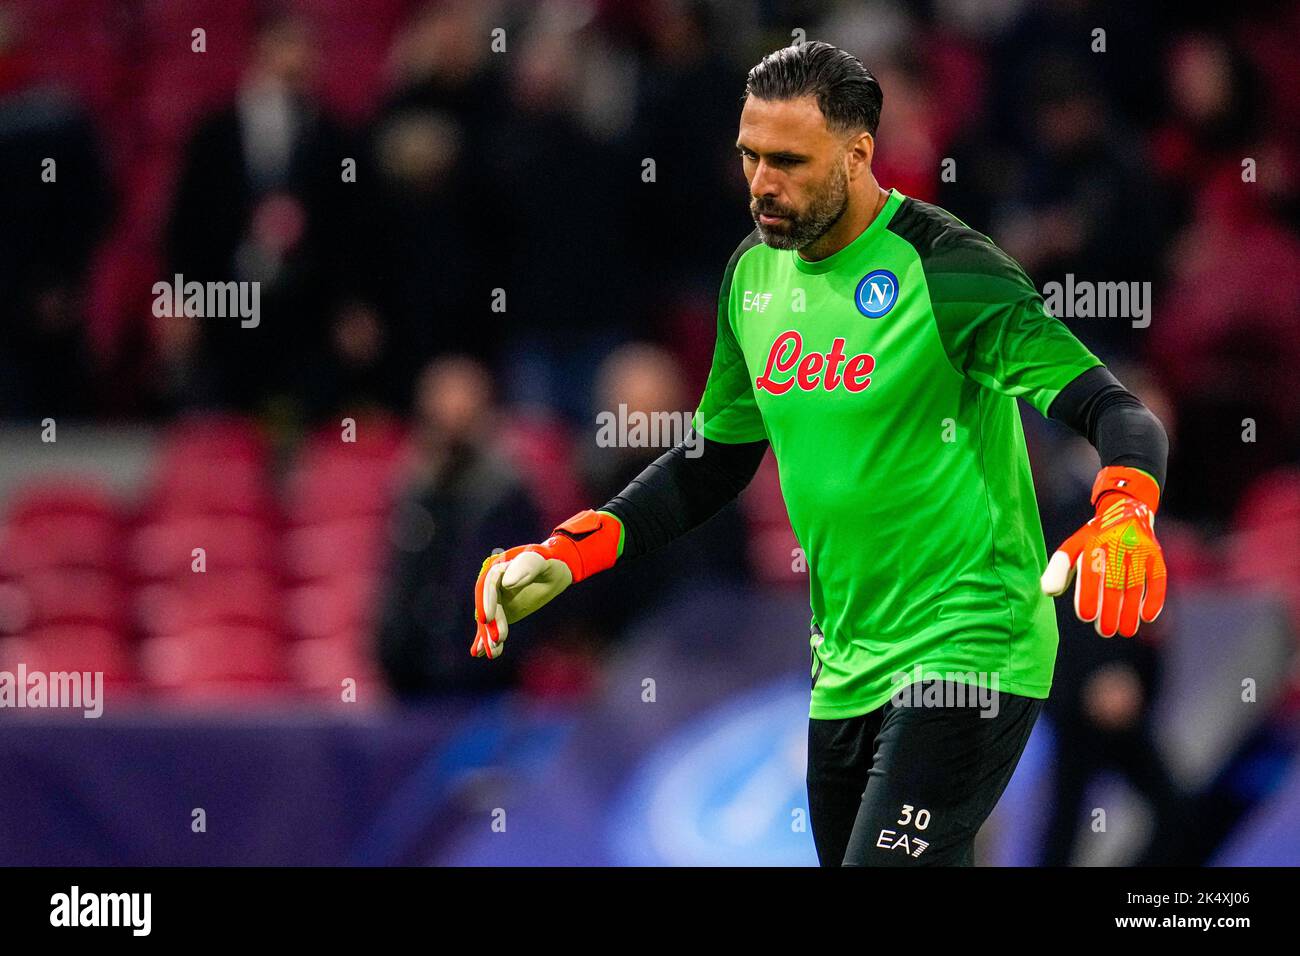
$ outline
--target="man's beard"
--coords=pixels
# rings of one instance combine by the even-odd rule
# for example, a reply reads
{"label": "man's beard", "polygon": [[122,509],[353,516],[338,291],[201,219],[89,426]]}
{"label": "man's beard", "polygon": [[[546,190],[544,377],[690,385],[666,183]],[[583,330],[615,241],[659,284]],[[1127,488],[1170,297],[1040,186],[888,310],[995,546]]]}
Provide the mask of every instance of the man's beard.
{"label": "man's beard", "polygon": [[[843,166],[836,164],[827,182],[826,189],[812,199],[805,213],[797,215],[791,210],[783,209],[764,199],[755,200],[751,205],[751,213],[763,241],[772,248],[801,250],[822,237],[838,222],[848,205],[847,175]],[[759,214],[777,215],[787,217],[783,222],[773,226],[765,225],[759,221]]]}

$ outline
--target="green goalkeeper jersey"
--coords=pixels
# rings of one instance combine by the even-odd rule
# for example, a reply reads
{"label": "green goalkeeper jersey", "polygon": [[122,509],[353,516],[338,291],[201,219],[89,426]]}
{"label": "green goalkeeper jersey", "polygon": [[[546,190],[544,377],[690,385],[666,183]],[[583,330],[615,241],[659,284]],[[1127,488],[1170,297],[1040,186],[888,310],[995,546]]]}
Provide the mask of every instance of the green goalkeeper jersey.
{"label": "green goalkeeper jersey", "polygon": [[789,517],[810,574],[812,718],[853,717],[873,710],[914,679],[937,676],[1040,699],[1048,696],[1058,642],[1053,606],[1038,587],[1046,554],[1016,397],[1023,397],[1043,415],[1062,387],[1099,362],[1047,308],[1020,266],[989,240],[944,210],[892,191],[880,213],[856,239],[831,256],[815,262],[763,244],[756,230],[739,246],[727,267],[719,298],[717,339],[710,374],[692,423],[707,439],[730,443],[770,439]]}

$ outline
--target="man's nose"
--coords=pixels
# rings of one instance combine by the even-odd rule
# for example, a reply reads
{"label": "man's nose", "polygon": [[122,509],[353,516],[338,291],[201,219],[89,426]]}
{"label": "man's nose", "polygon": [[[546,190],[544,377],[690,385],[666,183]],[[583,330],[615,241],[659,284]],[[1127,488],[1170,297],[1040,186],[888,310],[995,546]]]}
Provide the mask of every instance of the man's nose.
{"label": "man's nose", "polygon": [[768,166],[761,161],[757,167],[754,175],[750,182],[750,190],[752,198],[774,197],[779,193],[776,178]]}

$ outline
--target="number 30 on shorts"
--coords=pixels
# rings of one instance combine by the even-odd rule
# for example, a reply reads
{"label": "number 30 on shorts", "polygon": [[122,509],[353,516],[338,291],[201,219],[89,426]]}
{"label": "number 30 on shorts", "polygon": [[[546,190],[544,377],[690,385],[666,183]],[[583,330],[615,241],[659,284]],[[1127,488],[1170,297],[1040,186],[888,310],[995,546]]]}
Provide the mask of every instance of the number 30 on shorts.
{"label": "number 30 on shorts", "polygon": [[925,830],[928,826],[931,817],[929,809],[921,809],[912,813],[916,809],[911,805],[904,804],[902,810],[902,816],[897,821],[897,825],[904,826],[911,824],[915,826],[917,830]]}

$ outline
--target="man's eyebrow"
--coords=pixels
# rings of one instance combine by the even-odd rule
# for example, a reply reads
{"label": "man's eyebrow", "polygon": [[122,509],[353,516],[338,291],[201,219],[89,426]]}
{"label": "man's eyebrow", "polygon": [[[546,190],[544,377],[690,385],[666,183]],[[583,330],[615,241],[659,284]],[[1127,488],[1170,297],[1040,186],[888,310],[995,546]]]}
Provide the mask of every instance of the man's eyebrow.
{"label": "man's eyebrow", "polygon": [[[793,162],[799,162],[806,161],[810,158],[803,154],[794,153],[786,151],[778,151],[767,154],[769,158],[782,161]],[[738,141],[735,146],[739,151],[746,152],[750,152],[759,155],[758,151]]]}

